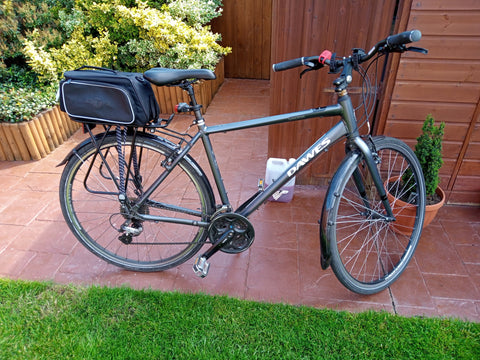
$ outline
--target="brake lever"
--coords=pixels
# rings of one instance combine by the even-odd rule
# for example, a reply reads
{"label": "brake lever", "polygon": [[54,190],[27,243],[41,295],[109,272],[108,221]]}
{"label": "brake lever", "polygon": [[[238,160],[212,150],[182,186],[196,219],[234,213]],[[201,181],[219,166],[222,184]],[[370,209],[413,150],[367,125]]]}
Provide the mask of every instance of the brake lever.
{"label": "brake lever", "polygon": [[321,69],[324,65],[320,63],[308,62],[304,64],[307,68],[303,70],[300,74],[300,80],[304,74],[310,71],[317,70]]}
{"label": "brake lever", "polygon": [[411,51],[420,53],[424,54],[428,54],[428,49],[417,47],[412,47],[414,46],[406,48],[406,51]]}

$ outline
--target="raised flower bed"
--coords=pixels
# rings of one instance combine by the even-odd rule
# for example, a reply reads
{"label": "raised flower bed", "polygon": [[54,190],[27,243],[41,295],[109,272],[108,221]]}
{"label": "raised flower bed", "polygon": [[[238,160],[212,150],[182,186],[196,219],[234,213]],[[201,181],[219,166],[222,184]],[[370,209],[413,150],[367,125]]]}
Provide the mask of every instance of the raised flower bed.
{"label": "raised flower bed", "polygon": [[80,124],[71,120],[56,106],[48,110],[44,111],[36,116],[31,120],[18,123],[12,123],[0,122],[0,160],[16,161],[25,160],[38,160],[45,157],[66,140],[76,131],[80,128]]}

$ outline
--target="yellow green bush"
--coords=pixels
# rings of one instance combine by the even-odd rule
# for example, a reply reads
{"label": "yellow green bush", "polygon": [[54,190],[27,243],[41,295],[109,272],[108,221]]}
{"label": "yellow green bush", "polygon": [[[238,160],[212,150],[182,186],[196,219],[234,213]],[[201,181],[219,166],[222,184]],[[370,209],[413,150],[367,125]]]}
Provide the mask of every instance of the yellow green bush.
{"label": "yellow green bush", "polygon": [[58,12],[59,27],[63,30],[66,40],[61,46],[46,46],[38,31],[34,30],[23,41],[24,46],[23,51],[29,65],[44,81],[55,81],[66,71],[85,65],[112,67],[126,71],[142,71],[155,66],[174,68],[208,68],[213,69],[221,57],[229,53],[232,49],[219,46],[220,34],[214,34],[206,23],[221,13],[218,7],[219,2],[210,0],[179,0],[153,6],[140,0],[106,0],[102,1],[84,0],[76,0],[74,6],[70,11],[62,10]]}

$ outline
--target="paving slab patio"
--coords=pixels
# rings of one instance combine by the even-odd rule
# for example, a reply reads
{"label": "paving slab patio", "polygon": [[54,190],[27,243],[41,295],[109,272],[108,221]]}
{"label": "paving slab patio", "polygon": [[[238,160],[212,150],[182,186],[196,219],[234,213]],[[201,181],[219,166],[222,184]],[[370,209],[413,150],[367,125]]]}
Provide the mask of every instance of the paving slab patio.
{"label": "paving slab patio", "polygon": [[[219,254],[212,257],[210,274],[204,279],[197,278],[191,270],[193,259],[175,269],[156,273],[141,273],[126,271],[106,263],[89,252],[75,239],[64,222],[58,200],[58,185],[62,168],[56,166],[64,157],[85,135],[79,131],[44,160],[25,162],[0,162],[0,276],[5,278],[35,280],[51,280],[59,283],[96,284],[111,286],[125,285],[140,289],[149,288],[167,291],[196,292],[227,295],[239,298],[271,302],[280,302],[349,311],[380,310],[407,316],[446,316],[480,322],[480,207],[448,206],[443,207],[434,222],[425,229],[413,260],[399,280],[390,289],[371,296],[362,296],[348,291],[336,279],[331,270],[321,271],[317,221],[319,217],[326,187],[297,186],[292,203],[268,203],[250,217],[256,232],[256,240],[248,250],[238,255]],[[268,128],[257,128],[230,134],[214,135],[214,146],[232,202],[238,204],[256,190],[258,178],[264,177],[267,154]],[[206,116],[207,125],[267,115],[269,106],[269,85],[268,81],[227,79],[209,107]],[[177,128],[187,128],[191,119],[180,117],[174,121]],[[199,156],[199,162],[205,161],[205,156]]]}

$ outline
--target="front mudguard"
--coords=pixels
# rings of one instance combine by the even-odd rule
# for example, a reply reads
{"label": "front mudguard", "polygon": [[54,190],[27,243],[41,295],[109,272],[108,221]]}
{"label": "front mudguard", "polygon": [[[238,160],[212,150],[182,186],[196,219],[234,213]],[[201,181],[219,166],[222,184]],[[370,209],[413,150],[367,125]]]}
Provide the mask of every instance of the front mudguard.
{"label": "front mudguard", "polygon": [[362,154],[358,151],[350,151],[346,156],[335,173],[330,183],[325,199],[322,210],[321,218],[319,222],[320,228],[321,267],[325,270],[330,266],[331,256],[331,237],[328,235],[331,227],[335,224],[336,214],[333,209],[334,207],[335,199],[340,196],[340,188],[341,180],[345,178],[349,169],[356,164],[358,164],[359,158]]}

